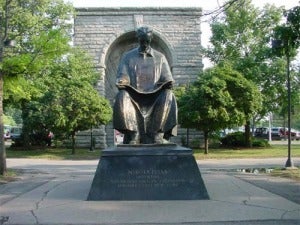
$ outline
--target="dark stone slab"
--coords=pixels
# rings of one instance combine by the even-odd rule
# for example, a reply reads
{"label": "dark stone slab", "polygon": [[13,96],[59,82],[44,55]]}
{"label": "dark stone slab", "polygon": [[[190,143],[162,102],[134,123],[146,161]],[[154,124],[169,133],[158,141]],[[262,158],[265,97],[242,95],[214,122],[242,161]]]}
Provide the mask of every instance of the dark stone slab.
{"label": "dark stone slab", "polygon": [[102,156],[124,156],[135,155],[133,156],[142,155],[192,155],[192,151],[191,149],[182,147],[175,144],[169,143],[171,144],[147,144],[133,145],[125,144],[119,145],[116,147],[106,149],[102,151]]}
{"label": "dark stone slab", "polygon": [[106,200],[191,200],[210,199],[200,173],[199,169],[190,149],[185,148],[175,145],[144,145],[134,146],[124,145],[110,149],[104,150],[99,162],[87,200],[91,201]]}

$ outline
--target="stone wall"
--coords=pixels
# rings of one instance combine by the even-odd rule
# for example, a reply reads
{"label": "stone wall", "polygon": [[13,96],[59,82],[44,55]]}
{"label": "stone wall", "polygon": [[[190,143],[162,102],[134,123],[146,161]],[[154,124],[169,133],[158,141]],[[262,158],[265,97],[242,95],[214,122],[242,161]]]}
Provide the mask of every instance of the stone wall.
{"label": "stone wall", "polygon": [[[172,70],[173,75],[177,85],[194,81],[199,72],[203,69],[201,51],[201,33],[200,24],[201,8],[77,8],[77,15],[74,22],[74,45],[79,46],[89,52],[94,59],[97,71],[99,71],[99,81],[96,89],[113,103],[114,97],[117,91],[115,85],[116,71],[120,58],[125,51],[137,46],[137,41],[135,35],[136,28],[140,26],[148,26],[152,28],[154,32],[154,37],[152,43],[152,47],[165,54]],[[114,133],[111,125],[108,125],[103,132],[96,132],[101,134],[96,140],[96,147],[103,148],[114,144]],[[83,141],[84,138],[78,136],[78,144],[86,145],[88,141]],[[177,143],[181,143],[181,136],[171,140]],[[183,131],[178,133],[185,133]]]}

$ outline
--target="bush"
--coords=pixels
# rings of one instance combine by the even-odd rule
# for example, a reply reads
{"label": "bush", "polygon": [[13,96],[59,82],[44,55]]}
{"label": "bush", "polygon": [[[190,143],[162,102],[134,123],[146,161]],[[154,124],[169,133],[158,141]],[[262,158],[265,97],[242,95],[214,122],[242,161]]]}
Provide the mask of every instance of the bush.
{"label": "bush", "polygon": [[267,140],[263,139],[257,139],[255,138],[252,143],[252,146],[255,147],[270,147],[270,145]]}
{"label": "bush", "polygon": [[23,147],[24,145],[24,143],[22,135],[18,138],[13,139],[13,141],[10,147],[12,148],[19,147]]}
{"label": "bush", "polygon": [[235,132],[233,133],[227,134],[226,136],[220,139],[221,143],[222,146],[229,147],[242,147],[246,146],[244,134],[243,132]]}
{"label": "bush", "polygon": [[195,148],[199,148],[200,146],[200,142],[201,144],[200,139],[195,138],[197,139],[192,139],[190,142],[190,146],[188,147]]}
{"label": "bush", "polygon": [[[227,134],[226,136],[220,139],[221,143],[222,146],[227,147],[246,147],[245,138],[245,134],[242,132],[235,132],[233,133]],[[252,136],[252,146],[255,147],[268,147],[270,146],[267,140],[254,138]]]}

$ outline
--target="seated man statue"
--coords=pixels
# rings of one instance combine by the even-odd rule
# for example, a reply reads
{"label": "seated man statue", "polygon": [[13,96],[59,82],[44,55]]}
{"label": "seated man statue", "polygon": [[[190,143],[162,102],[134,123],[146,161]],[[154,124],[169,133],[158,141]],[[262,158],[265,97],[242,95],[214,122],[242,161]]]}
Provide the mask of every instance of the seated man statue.
{"label": "seated man statue", "polygon": [[137,30],[137,36],[139,43],[139,47],[133,49],[125,53],[120,62],[117,74],[117,80],[116,84],[119,91],[116,97],[114,106],[113,123],[114,128],[124,134],[124,139],[123,144],[161,144],[168,143],[169,138],[177,134],[177,106],[175,97],[171,90],[174,81],[167,61],[163,54],[151,48],[150,44],[153,36],[152,30],[147,27],[142,27]]}

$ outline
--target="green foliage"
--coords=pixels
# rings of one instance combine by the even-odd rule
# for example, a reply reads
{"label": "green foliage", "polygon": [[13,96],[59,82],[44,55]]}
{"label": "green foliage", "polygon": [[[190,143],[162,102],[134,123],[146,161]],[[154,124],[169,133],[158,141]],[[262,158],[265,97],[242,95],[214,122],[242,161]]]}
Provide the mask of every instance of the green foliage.
{"label": "green foliage", "polygon": [[[14,122],[13,124],[7,124],[9,125],[18,125],[22,124],[22,114],[21,110],[14,108],[10,107],[6,107],[4,110],[4,114],[9,117],[11,117]],[[8,123],[4,123],[6,124]]]}
{"label": "green foliage", "polygon": [[[22,109],[22,116],[24,121],[22,142],[29,146],[31,137],[44,136],[51,130],[58,137],[74,136],[77,131],[88,129],[92,126],[97,126],[107,123],[111,118],[112,111],[109,102],[105,99],[95,90],[94,86],[99,79],[99,75],[95,71],[91,58],[84,52],[70,46],[72,31],[71,19],[74,13],[72,5],[61,0],[42,0],[38,1],[30,0],[9,0],[8,4],[9,10],[9,23],[8,38],[16,41],[17,45],[13,50],[6,50],[3,60],[0,66],[5,78],[4,87],[5,106],[11,105]],[[4,7],[6,1],[0,0],[0,14],[6,17]],[[0,23],[3,32],[5,24],[2,19]]]}
{"label": "green foliage", "polygon": [[[281,60],[288,63],[294,58],[300,46],[300,26],[299,28],[300,20],[300,7],[297,6],[285,12],[284,14],[286,18],[286,22],[274,28],[274,40],[272,44],[274,56],[282,57],[277,60]],[[289,69],[290,83],[291,92],[290,99],[291,97],[292,112],[299,107],[300,97],[299,69],[291,67],[289,63],[289,65],[288,71]],[[280,106],[277,111],[281,116],[285,117],[288,113],[288,105],[287,98],[288,100],[287,91],[284,91],[281,97],[282,100]]]}
{"label": "green foliage", "polygon": [[185,88],[183,87],[178,88],[175,93],[177,95],[179,110],[179,123],[184,127],[191,128],[195,128],[204,132],[205,143],[207,141],[208,137],[211,132],[231,127],[243,125],[247,119],[254,115],[261,108],[261,96],[256,86],[251,82],[247,80],[239,73],[227,65],[222,65],[206,70],[201,74],[199,76],[197,81],[191,85]]}
{"label": "green foliage", "polygon": [[300,6],[297,6],[285,12],[284,15],[286,18],[286,23],[278,26],[274,28],[274,37],[276,40],[274,44],[275,53],[280,56],[285,55],[289,55],[290,57],[295,56],[300,45]]}
{"label": "green foliage", "polygon": [[6,125],[11,125],[12,126],[16,125],[16,123],[12,117],[10,116],[8,116],[4,115],[3,119],[3,123]]}
{"label": "green foliage", "polygon": [[180,123],[185,127],[194,128],[201,130],[210,132],[234,126],[238,126],[244,123],[246,118],[251,117],[261,106],[261,96],[255,85],[247,80],[240,74],[232,69],[228,66],[220,66],[209,69],[200,74],[198,80],[190,86],[185,88],[185,93],[183,87],[175,92],[178,98],[179,112],[179,117]]}
{"label": "green foliage", "polygon": [[[49,68],[59,59],[70,50],[71,33],[72,25],[69,21],[74,13],[74,10],[71,4],[67,4],[62,0],[43,0],[39,1],[29,0],[9,0],[11,1],[0,0],[0,15],[8,19],[8,23],[7,38],[16,41],[16,46],[12,49],[5,49],[3,60],[0,67],[5,78],[4,87],[4,93],[5,105],[9,104],[13,105],[19,103],[24,100],[28,102],[32,97],[40,94],[35,87],[35,80],[40,76],[44,75]],[[3,18],[0,23],[1,33],[4,33],[5,21]],[[8,2],[8,15],[5,15],[5,3]]]}
{"label": "green foliage", "polygon": [[236,132],[228,134],[224,137],[220,139],[222,146],[227,147],[245,147],[246,145],[245,141],[244,134],[243,132]]}
{"label": "green foliage", "polygon": [[[224,61],[229,61],[237,65],[238,71],[242,72],[245,69],[250,72],[251,72],[250,68],[258,66],[265,58],[269,50],[269,44],[273,29],[280,21],[283,10],[282,7],[278,9],[270,5],[266,5],[262,11],[254,7],[250,0],[246,0],[242,1],[237,1],[225,10],[225,16],[216,21],[211,24],[212,32],[211,42],[214,47],[208,48],[207,54],[213,62],[218,63]],[[252,67],[248,68],[240,68],[246,64]],[[249,73],[244,75],[248,78],[251,78]],[[242,65],[239,66],[240,62]]]}
{"label": "green foliage", "polygon": [[13,106],[17,108],[20,108],[20,103],[23,101],[28,101],[34,97],[41,95],[40,90],[36,87],[35,86],[34,82],[27,80],[24,76],[20,76],[10,77],[4,76],[4,105],[5,107],[9,106]]}
{"label": "green foliage", "polygon": [[[6,51],[1,67],[2,72],[5,76],[4,91],[5,95],[5,104],[12,104],[23,109],[23,113],[25,136],[31,133],[42,132],[52,129],[59,133],[69,134],[75,132],[79,129],[87,129],[94,125],[105,124],[110,118],[110,107],[107,101],[96,92],[93,86],[97,79],[97,75],[94,70],[91,59],[81,51],[77,49],[71,50],[70,44],[72,24],[70,20],[74,13],[73,7],[62,0],[43,0],[39,1],[27,0],[22,1],[12,0],[8,2],[9,4],[9,39],[13,39],[18,43],[14,50]],[[0,11],[4,14],[4,8],[0,7]],[[1,0],[0,5],[4,5],[5,1]],[[3,22],[2,31],[5,24]]]}
{"label": "green foliage", "polygon": [[[261,119],[269,112],[274,112],[280,110],[280,106],[286,103],[286,61],[278,58],[274,58],[270,44],[271,40],[274,39],[274,29],[280,24],[284,10],[282,7],[278,8],[272,5],[267,5],[261,10],[253,5],[250,0],[237,1],[225,10],[224,17],[218,19],[211,24],[212,31],[212,35],[211,39],[212,47],[206,49],[205,53],[211,60],[217,64],[226,62],[232,65],[233,69],[237,70],[246,78],[254,82],[262,93],[263,99],[263,106],[254,118]],[[300,26],[297,22],[294,30],[297,30],[296,25]],[[295,21],[294,16],[292,21]]]}
{"label": "green foliage", "polygon": [[[300,20],[300,7],[297,6],[285,12],[284,14],[286,18],[286,22],[285,23],[274,28],[274,39],[276,39],[273,46],[273,50],[276,56],[281,56],[279,57],[285,56],[291,58],[291,60],[295,56],[300,45],[300,32],[299,28]],[[292,95],[292,105],[298,105],[300,92],[299,91],[299,68],[290,68]],[[286,102],[283,108],[283,111],[286,107]],[[280,59],[285,62],[285,59]],[[287,99],[286,95],[284,99]]]}
{"label": "green foliage", "polygon": [[[245,141],[245,134],[242,132],[236,132],[228,134],[224,137],[220,138],[221,146],[224,147],[235,147],[233,148],[242,147],[247,147],[247,145]],[[252,142],[252,147],[270,147],[270,146],[267,140],[250,137],[253,139]]]}
{"label": "green foliage", "polygon": [[53,130],[57,133],[62,132],[71,135],[78,131],[82,130],[86,130],[93,126],[97,126],[108,123],[111,118],[111,113],[112,113],[110,105],[108,101],[99,95],[99,94],[90,84],[86,83],[79,84],[74,82],[70,82],[62,86],[62,92],[57,93],[49,92],[40,100],[44,103],[48,102],[47,107],[43,109],[48,117],[46,121],[48,125],[54,125]]}
{"label": "green foliage", "polygon": [[89,129],[93,126],[97,126],[108,123],[111,120],[112,110],[109,102],[96,91],[93,85],[99,76],[95,71],[90,57],[81,50],[75,49],[62,60],[57,62],[48,73],[44,76],[39,77],[36,81],[36,85],[43,91],[44,94],[27,103],[23,107],[23,117],[25,130],[31,134],[36,130],[45,132],[51,130],[57,138],[65,138],[71,136],[73,139],[76,132]]}
{"label": "green foliage", "polygon": [[286,14],[285,13],[287,20],[287,24],[289,24],[293,32],[293,39],[296,45],[300,46],[300,6],[296,6],[289,10],[288,10]]}
{"label": "green foliage", "polygon": [[192,141],[191,139],[189,146],[186,146],[194,149],[201,147],[200,146],[200,140],[198,139],[193,139]]}
{"label": "green foliage", "polygon": [[270,147],[270,145],[268,141],[264,139],[260,139],[254,138],[252,142],[252,146],[255,147]]}

